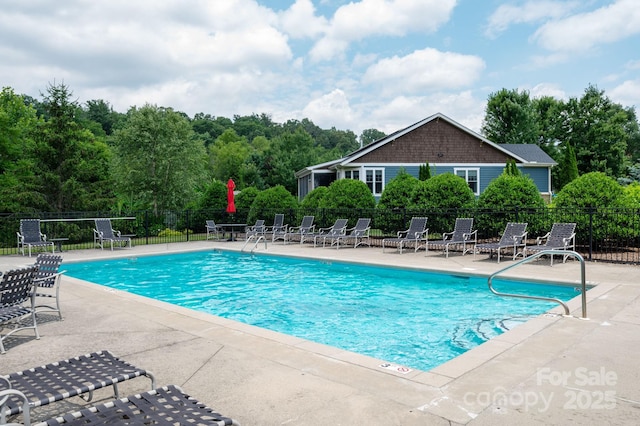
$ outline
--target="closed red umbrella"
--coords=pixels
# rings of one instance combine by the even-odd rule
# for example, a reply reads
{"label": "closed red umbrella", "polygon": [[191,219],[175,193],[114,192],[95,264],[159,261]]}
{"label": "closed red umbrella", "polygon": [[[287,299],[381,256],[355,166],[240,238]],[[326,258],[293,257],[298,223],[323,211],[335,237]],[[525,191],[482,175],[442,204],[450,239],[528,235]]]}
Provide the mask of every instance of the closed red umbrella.
{"label": "closed red umbrella", "polygon": [[234,201],[234,194],[235,184],[233,180],[229,179],[227,183],[228,192],[227,195],[227,199],[228,203],[227,207],[226,212],[231,214],[236,212],[236,209]]}

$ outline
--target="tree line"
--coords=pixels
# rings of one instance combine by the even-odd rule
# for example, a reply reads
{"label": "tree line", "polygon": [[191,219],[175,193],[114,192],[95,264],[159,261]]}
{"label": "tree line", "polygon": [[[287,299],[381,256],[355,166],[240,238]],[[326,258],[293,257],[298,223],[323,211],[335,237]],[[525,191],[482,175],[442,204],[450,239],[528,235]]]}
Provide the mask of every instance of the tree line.
{"label": "tree line", "polygon": [[[220,183],[233,177],[239,190],[250,188],[260,190],[281,186],[293,195],[298,190],[294,172],[308,166],[339,158],[386,135],[376,129],[366,129],[358,137],[351,130],[321,129],[308,119],[275,123],[267,113],[227,118],[198,112],[192,117],[171,108],[148,104],[132,107],[125,113],[116,112],[106,100],[90,100],[80,105],[67,85],[54,83],[48,85],[40,100],[16,93],[6,86],[0,93],[0,212],[73,211],[112,211],[194,209],[210,206],[212,194],[217,194]],[[590,85],[582,97],[563,101],[549,97],[532,99],[526,91],[503,89],[489,96],[482,133],[496,143],[536,143],[560,164],[554,168],[554,188],[559,189],[579,175],[598,170],[623,183],[640,181],[640,134],[634,109],[623,107],[610,101],[602,91]]]}

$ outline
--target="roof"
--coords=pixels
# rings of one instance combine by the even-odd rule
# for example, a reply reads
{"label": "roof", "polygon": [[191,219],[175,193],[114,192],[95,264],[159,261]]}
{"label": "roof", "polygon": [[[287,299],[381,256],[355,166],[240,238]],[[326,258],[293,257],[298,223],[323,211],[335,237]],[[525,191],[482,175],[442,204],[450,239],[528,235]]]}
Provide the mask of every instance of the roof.
{"label": "roof", "polygon": [[500,144],[501,147],[524,159],[530,163],[555,165],[558,163],[537,145],[533,144]]}

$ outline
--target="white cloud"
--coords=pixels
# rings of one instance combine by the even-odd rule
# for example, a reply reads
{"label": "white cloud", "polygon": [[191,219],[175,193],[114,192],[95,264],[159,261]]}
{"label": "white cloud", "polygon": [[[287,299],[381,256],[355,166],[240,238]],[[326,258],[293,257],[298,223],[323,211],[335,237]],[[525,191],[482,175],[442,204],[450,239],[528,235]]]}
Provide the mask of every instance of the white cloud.
{"label": "white cloud", "polygon": [[479,132],[484,114],[485,101],[476,99],[469,90],[457,93],[439,92],[426,96],[398,96],[374,109],[370,116],[366,118],[371,124],[362,128],[375,128],[388,134],[396,131],[436,113],[442,113],[447,116],[474,131]]}
{"label": "white cloud", "polygon": [[280,24],[284,31],[294,38],[313,38],[325,32],[328,25],[327,19],[321,16],[316,16],[315,12],[315,8],[311,0],[296,0],[294,4],[288,9],[280,14]]}
{"label": "white cloud", "polygon": [[540,98],[550,96],[556,99],[563,100],[569,99],[566,93],[561,87],[556,84],[546,83],[539,83],[531,89],[529,91],[531,98]]}
{"label": "white cloud", "polygon": [[640,10],[637,0],[619,0],[609,5],[590,12],[576,15],[563,19],[546,23],[535,32],[532,39],[544,48],[552,51],[569,52],[582,52],[587,51],[598,45],[611,43],[640,33]]}
{"label": "white cloud", "polygon": [[498,7],[489,18],[486,26],[485,35],[491,38],[494,38],[513,24],[528,23],[534,23],[550,19],[556,19],[566,15],[577,6],[578,2],[573,1],[569,2],[563,1],[528,1],[523,4],[518,6],[510,4],[504,4]]}
{"label": "white cloud", "polygon": [[369,84],[375,84],[383,87],[384,93],[420,93],[426,91],[465,87],[477,80],[485,66],[484,62],[480,57],[449,52],[442,52],[435,49],[429,48],[417,51],[403,57],[384,58],[368,68],[363,77],[363,82]]}
{"label": "white cloud", "polygon": [[628,107],[633,107],[637,108],[640,107],[640,78],[635,80],[627,80],[618,86],[607,92],[607,95],[616,102]]}
{"label": "white cloud", "polygon": [[344,129],[353,128],[355,123],[355,118],[347,97],[345,93],[340,89],[336,89],[309,102],[302,112],[304,116],[309,118],[317,125],[324,128],[336,127],[338,129]]}
{"label": "white cloud", "polygon": [[351,2],[339,8],[334,15],[324,37],[317,42],[310,52],[311,59],[316,61],[327,60],[340,56],[347,48],[351,42],[373,36],[401,36],[411,33],[431,33],[447,22],[456,4],[456,0],[362,0],[358,2]]}

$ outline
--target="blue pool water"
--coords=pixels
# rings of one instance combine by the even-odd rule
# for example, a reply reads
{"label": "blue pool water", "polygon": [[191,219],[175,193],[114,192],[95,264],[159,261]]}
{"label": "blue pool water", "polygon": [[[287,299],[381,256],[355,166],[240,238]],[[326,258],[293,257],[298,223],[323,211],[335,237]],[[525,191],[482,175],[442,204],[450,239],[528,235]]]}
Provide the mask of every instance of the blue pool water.
{"label": "blue pool water", "polygon": [[[67,275],[129,292],[378,358],[387,362],[424,370],[428,370],[447,361],[516,325],[557,306],[552,303],[494,296],[488,289],[486,278],[460,276],[335,262],[329,263],[320,261],[273,256],[223,252],[193,252],[182,254],[118,259],[92,262],[64,264]],[[572,287],[495,280],[494,285],[499,291],[549,296],[569,300],[579,293]]]}

